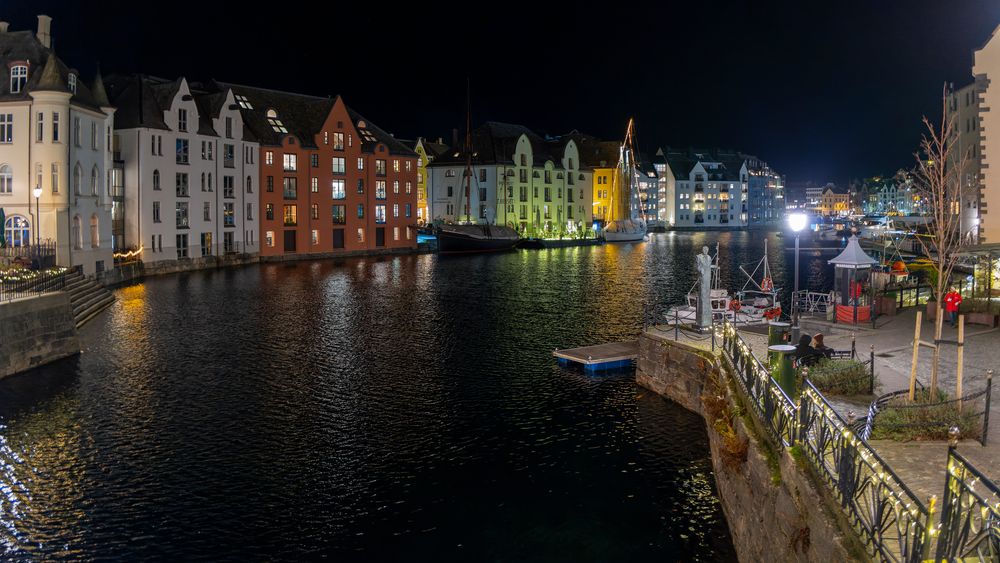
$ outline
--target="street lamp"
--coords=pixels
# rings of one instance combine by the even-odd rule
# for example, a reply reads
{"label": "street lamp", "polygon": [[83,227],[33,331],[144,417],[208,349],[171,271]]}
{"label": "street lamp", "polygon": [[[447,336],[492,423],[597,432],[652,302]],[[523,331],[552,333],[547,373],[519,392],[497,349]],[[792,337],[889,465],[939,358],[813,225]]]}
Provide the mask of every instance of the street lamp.
{"label": "street lamp", "polygon": [[36,186],[32,191],[33,194],[36,200],[35,227],[36,243],[36,257],[39,262],[39,267],[41,267],[40,240],[40,213],[39,200],[42,193],[42,189],[41,186],[36,184]]}
{"label": "street lamp", "polygon": [[794,289],[792,297],[792,344],[797,345],[799,335],[797,294],[799,290],[799,242],[800,232],[807,226],[808,220],[808,216],[804,213],[793,213],[788,216],[788,225],[795,234],[794,265]]}

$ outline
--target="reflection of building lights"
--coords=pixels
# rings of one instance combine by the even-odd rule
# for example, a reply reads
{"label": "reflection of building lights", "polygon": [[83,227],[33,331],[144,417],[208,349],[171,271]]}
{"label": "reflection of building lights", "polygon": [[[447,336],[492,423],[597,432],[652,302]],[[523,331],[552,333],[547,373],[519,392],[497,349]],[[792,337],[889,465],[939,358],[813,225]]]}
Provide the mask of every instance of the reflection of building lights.
{"label": "reflection of building lights", "polygon": [[144,247],[140,246],[139,248],[134,250],[122,252],[113,252],[113,259],[127,259],[136,257],[142,254]]}

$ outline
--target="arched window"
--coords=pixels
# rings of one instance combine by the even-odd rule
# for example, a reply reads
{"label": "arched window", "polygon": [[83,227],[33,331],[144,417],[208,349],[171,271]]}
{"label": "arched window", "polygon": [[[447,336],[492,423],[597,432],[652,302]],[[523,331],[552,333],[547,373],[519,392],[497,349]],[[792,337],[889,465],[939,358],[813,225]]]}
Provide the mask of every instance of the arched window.
{"label": "arched window", "polygon": [[153,174],[153,190],[161,190],[160,181],[160,174],[158,169],[154,169]]}
{"label": "arched window", "polygon": [[72,239],[73,245],[75,249],[82,249],[82,224],[79,215],[75,215],[73,218],[72,229]]}
{"label": "arched window", "polygon": [[252,178],[251,176],[247,176],[246,183],[246,192],[249,193],[253,193],[253,189],[252,187],[253,183]]}
{"label": "arched window", "polygon": [[13,177],[12,170],[9,165],[3,164],[5,165],[0,165],[0,194],[12,194]]}
{"label": "arched window", "polygon": [[201,174],[201,191],[204,192],[206,191],[206,175],[203,171]]}
{"label": "arched window", "polygon": [[74,168],[73,179],[74,193],[79,196],[82,192],[82,168],[78,162]]}
{"label": "arched window", "polygon": [[92,248],[99,248],[100,246],[99,229],[98,218],[96,214],[93,214],[90,220],[90,239]]}
{"label": "arched window", "polygon": [[5,243],[10,247],[27,246],[30,244],[30,225],[28,221],[25,217],[18,215],[12,215],[6,218],[4,226]]}
{"label": "arched window", "polygon": [[18,93],[22,91],[27,80],[27,75],[28,67],[25,65],[16,65],[11,68],[11,75],[10,89],[11,93]]}
{"label": "arched window", "polygon": [[99,195],[99,173],[98,169],[96,165],[92,168],[91,179],[91,195],[95,196]]}

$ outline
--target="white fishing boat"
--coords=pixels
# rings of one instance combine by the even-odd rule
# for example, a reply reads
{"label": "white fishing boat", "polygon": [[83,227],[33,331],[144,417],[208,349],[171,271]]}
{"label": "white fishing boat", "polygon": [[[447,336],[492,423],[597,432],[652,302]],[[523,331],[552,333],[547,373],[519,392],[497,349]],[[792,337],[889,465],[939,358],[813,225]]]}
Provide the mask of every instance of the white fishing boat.
{"label": "white fishing boat", "polygon": [[603,230],[603,236],[606,242],[634,242],[643,240],[647,232],[646,222],[641,218],[638,180],[636,174],[637,162],[633,142],[633,120],[630,119],[624,140],[620,148],[620,153],[616,171],[612,178],[611,197],[606,225]]}
{"label": "white fishing boat", "polygon": [[[769,266],[765,239],[765,252],[761,260],[757,262],[753,271],[749,273],[742,264],[739,269],[747,278],[742,288],[734,294],[721,287],[718,262],[718,243],[712,265],[712,276],[710,294],[710,300],[713,322],[720,322],[726,320],[738,325],[748,325],[763,324],[781,317],[781,307],[778,297],[778,290],[774,285]],[[698,295],[696,283],[686,296],[686,304],[670,308],[666,314],[666,324],[695,324],[697,320]],[[760,281],[756,281],[759,273]]]}

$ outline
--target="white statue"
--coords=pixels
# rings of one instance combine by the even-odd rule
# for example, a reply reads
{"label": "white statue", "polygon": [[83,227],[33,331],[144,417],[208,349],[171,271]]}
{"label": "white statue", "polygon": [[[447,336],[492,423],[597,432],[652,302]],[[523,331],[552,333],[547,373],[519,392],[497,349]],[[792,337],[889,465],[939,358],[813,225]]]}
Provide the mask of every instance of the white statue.
{"label": "white statue", "polygon": [[711,299],[710,294],[711,284],[712,260],[707,246],[703,246],[701,254],[698,254],[696,258],[696,266],[699,276],[699,288],[697,306],[697,325],[699,329],[707,329],[711,327],[712,322]]}

